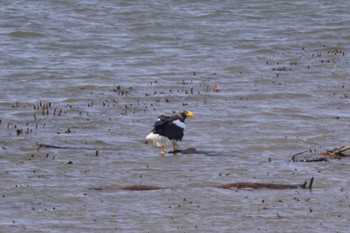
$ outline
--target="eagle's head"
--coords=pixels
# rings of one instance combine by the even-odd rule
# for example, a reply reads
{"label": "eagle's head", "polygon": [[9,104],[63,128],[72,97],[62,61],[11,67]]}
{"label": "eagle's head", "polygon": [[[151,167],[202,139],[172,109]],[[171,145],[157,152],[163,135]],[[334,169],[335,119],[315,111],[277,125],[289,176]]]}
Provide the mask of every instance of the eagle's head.
{"label": "eagle's head", "polygon": [[186,119],[188,117],[193,117],[194,116],[193,112],[189,111],[184,111],[179,114],[183,119]]}

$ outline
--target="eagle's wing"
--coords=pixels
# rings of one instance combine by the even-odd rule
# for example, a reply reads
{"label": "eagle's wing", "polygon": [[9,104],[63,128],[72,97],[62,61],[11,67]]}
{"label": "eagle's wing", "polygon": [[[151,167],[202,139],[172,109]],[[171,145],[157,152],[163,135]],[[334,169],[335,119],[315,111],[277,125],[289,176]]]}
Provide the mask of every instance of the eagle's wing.
{"label": "eagle's wing", "polygon": [[174,121],[174,120],[178,119],[178,116],[176,115],[172,116],[160,115],[157,121],[155,122],[154,127],[155,130],[162,128],[163,126]]}
{"label": "eagle's wing", "polygon": [[169,138],[170,139],[182,140],[184,128],[183,127],[179,127],[177,122],[178,122],[180,118],[181,117],[177,115],[171,116],[167,116],[161,115],[158,120],[154,125],[154,127],[153,132]]}

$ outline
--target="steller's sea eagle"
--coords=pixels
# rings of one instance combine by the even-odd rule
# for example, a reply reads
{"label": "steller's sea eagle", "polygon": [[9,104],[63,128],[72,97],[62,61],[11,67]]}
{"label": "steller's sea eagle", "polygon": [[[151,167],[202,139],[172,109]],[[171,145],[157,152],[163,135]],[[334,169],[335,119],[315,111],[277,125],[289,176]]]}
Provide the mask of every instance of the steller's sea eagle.
{"label": "steller's sea eagle", "polygon": [[146,135],[146,140],[153,141],[153,144],[161,148],[161,155],[164,155],[165,152],[164,147],[172,142],[173,146],[173,152],[175,153],[177,150],[177,146],[176,141],[181,141],[184,135],[184,130],[186,126],[184,122],[187,117],[192,117],[193,113],[189,111],[183,111],[176,115],[168,116],[163,115],[159,116],[158,120],[155,122],[154,127],[150,134]]}

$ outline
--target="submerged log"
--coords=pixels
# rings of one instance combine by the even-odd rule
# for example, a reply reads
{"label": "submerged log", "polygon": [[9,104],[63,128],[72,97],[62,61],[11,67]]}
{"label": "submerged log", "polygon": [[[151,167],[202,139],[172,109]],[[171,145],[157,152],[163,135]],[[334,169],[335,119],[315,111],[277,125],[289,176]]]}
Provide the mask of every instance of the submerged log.
{"label": "submerged log", "polygon": [[42,149],[65,149],[82,150],[96,150],[96,148],[81,147],[65,146],[60,146],[45,144],[40,143],[36,142],[36,144],[34,146],[38,152]]}
{"label": "submerged log", "polygon": [[165,189],[165,187],[156,186],[150,185],[126,185],[122,186],[118,185],[112,185],[110,186],[102,186],[94,188],[96,190],[122,190],[139,191],[145,191],[154,190]]}
{"label": "submerged log", "polygon": [[[306,181],[302,184],[291,185],[287,184],[260,183],[246,182],[232,183],[213,186],[207,186],[210,187],[224,189],[280,189],[312,189],[312,188],[314,177],[313,177],[308,181]],[[149,185],[123,185],[125,186],[117,185],[112,185],[110,186],[102,186],[94,188],[96,190],[118,190],[141,191],[145,191],[165,189],[176,189],[176,187],[165,187]]]}
{"label": "submerged log", "polygon": [[179,149],[175,151],[169,151],[168,153],[176,154],[180,153],[178,154],[184,154],[188,155],[193,154],[199,154],[209,156],[218,156],[218,154],[214,154],[213,152],[198,150],[196,148],[190,147],[189,148],[183,149]]}
{"label": "submerged log", "polygon": [[72,149],[72,147],[64,146],[57,146],[53,145],[43,144],[36,142],[35,147],[37,149],[38,153],[40,149],[45,148],[60,149]]}
{"label": "submerged log", "polygon": [[167,153],[178,154],[176,153],[187,154],[198,154],[202,153],[195,148],[191,147],[190,148],[182,149],[178,149],[175,151],[170,151]]}
{"label": "submerged log", "polygon": [[302,184],[291,185],[287,184],[283,184],[263,183],[243,182],[236,183],[222,184],[224,185],[215,186],[216,188],[229,189],[312,189],[312,188],[314,177],[313,177],[308,181],[306,181]]}

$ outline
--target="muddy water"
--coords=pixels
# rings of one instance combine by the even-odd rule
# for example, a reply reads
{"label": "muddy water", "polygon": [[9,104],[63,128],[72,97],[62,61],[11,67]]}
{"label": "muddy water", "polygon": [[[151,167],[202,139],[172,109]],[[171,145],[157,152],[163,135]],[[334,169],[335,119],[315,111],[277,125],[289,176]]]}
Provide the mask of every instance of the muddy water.
{"label": "muddy water", "polygon": [[[326,163],[290,163],[292,155],[309,149],[316,153],[349,143],[349,27],[348,2],[305,1],[269,3],[269,1],[235,2],[188,1],[172,2],[78,1],[74,3],[51,1],[40,3],[32,1],[5,1],[0,8],[0,77],[0,176],[0,232],[348,232],[350,219],[349,182],[349,159],[333,160]],[[187,120],[187,127],[181,148],[193,147],[209,153],[190,155],[159,155],[160,150],[143,142],[158,115],[167,114],[186,109],[195,112],[195,117]],[[298,184],[315,176],[313,190],[219,190],[211,186],[233,182],[264,182]],[[145,191],[110,190],[98,191],[93,188],[103,185],[127,185],[144,184],[167,187],[161,190]],[[36,142],[65,148],[35,148]]]}

